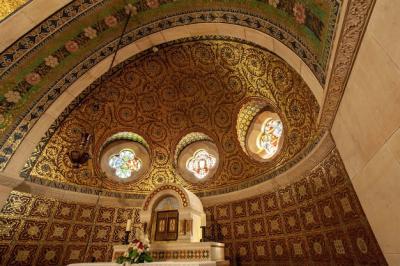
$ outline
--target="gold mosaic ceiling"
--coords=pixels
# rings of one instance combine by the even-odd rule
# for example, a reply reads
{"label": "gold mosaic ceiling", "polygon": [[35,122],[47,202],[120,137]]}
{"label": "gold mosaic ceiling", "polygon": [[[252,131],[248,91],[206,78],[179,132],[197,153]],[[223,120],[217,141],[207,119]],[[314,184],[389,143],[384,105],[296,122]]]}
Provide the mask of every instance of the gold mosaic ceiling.
{"label": "gold mosaic ceiling", "polygon": [[[58,183],[91,187],[99,187],[101,182],[99,175],[100,170],[96,160],[100,148],[104,141],[117,132],[124,131],[137,132],[148,142],[152,161],[149,171],[137,181],[121,184],[106,178],[102,185],[109,191],[139,194],[145,194],[161,183],[166,182],[178,183],[195,192],[203,192],[221,191],[268,173],[277,167],[286,168],[292,158],[313,142],[315,134],[318,105],[312,93],[298,74],[276,55],[257,47],[230,39],[183,40],[162,46],[157,53],[147,51],[129,60],[85,97],[82,101],[66,118],[49,138],[42,141],[24,171],[29,180],[50,180]],[[270,162],[262,163],[253,160],[243,152],[238,139],[236,127],[237,116],[241,107],[247,102],[256,99],[263,99],[275,106],[285,126],[285,141],[279,155]],[[220,160],[219,168],[214,177],[203,183],[190,183],[186,181],[175,172],[174,159],[176,147],[182,137],[191,132],[202,132],[211,137],[218,148]],[[93,133],[92,151],[94,159],[78,170],[73,169],[67,154],[79,140],[81,131]]]}

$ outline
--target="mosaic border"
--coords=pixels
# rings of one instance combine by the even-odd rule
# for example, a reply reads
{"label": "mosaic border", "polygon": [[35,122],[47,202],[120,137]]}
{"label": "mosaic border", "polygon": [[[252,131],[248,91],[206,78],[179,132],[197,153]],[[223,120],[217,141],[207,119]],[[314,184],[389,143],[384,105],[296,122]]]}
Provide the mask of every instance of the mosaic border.
{"label": "mosaic border", "polygon": [[346,11],[345,18],[337,48],[331,73],[329,79],[328,87],[326,93],[324,103],[321,112],[320,128],[324,130],[329,130],[332,126],[347,84],[365,32],[373,9],[375,5],[376,0],[351,0]]}

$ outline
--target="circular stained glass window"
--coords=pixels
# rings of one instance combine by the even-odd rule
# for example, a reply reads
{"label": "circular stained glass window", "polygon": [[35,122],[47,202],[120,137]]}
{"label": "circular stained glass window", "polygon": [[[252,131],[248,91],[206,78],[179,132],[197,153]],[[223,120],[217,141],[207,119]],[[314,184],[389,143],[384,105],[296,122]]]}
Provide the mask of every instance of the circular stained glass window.
{"label": "circular stained glass window", "polygon": [[187,160],[186,167],[189,171],[193,173],[197,178],[202,179],[206,177],[209,173],[212,168],[215,167],[216,163],[216,159],[213,155],[209,154],[206,150],[200,149],[195,152],[192,157]]}
{"label": "circular stained glass window", "polygon": [[266,158],[270,158],[271,157],[278,151],[280,138],[281,138],[283,130],[283,126],[281,120],[277,119],[268,118],[264,123],[259,137],[257,140],[257,145],[260,149],[264,149],[266,154]]}
{"label": "circular stained glass window", "polygon": [[137,172],[141,169],[142,163],[142,161],[138,158],[133,150],[129,149],[123,149],[117,154],[110,156],[109,161],[109,166],[113,169],[115,170],[115,174],[120,178],[125,179],[131,177],[133,172]]}

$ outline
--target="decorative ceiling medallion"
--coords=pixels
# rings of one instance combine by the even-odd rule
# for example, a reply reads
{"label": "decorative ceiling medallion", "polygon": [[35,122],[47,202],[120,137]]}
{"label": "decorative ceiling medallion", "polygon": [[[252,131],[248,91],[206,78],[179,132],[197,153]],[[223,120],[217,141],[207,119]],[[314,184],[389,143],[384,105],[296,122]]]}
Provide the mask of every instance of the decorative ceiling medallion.
{"label": "decorative ceiling medallion", "polygon": [[[107,138],[117,131],[126,132],[138,132],[147,142],[150,149],[137,142],[142,148],[149,151],[152,163],[146,173],[121,185],[120,178],[106,180],[103,185],[107,191],[137,194],[146,194],[159,184],[166,182],[179,184],[196,193],[228,190],[232,187],[242,187],[251,185],[252,180],[268,174],[277,167],[290,167],[290,161],[309,145],[314,144],[318,109],[318,105],[312,93],[298,74],[276,55],[256,46],[230,39],[209,39],[200,38],[182,40],[161,46],[157,54],[147,51],[136,56],[118,66],[89,91],[85,92],[86,97],[68,108],[69,112],[63,118],[58,120],[40,144],[21,174],[29,180],[49,184],[53,182],[95,188],[99,186],[100,165],[95,161],[91,162],[77,173],[72,171],[65,155],[74,141],[74,128],[91,128],[94,133],[93,140],[93,147],[101,147]],[[284,146],[275,158],[267,164],[254,160],[244,152],[238,139],[237,124],[239,113],[244,104],[252,100],[265,101],[274,106],[284,126]],[[212,133],[215,155],[210,148],[205,149],[217,159],[217,164],[201,183],[191,172],[191,179],[185,177],[178,169],[177,155],[183,152],[182,132],[197,132],[199,128]],[[182,165],[186,170],[186,161],[203,145],[191,151]],[[122,146],[107,156],[115,154],[127,146]],[[143,156],[133,149],[138,157],[145,163]],[[198,138],[209,142],[212,138],[202,139],[201,133]],[[87,178],[86,173],[95,173]],[[259,67],[265,65],[264,69]]]}

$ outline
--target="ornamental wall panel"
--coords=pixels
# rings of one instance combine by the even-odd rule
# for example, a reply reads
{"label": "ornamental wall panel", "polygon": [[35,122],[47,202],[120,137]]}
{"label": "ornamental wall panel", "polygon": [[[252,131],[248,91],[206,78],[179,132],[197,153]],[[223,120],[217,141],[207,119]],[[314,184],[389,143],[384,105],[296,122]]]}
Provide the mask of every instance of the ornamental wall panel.
{"label": "ornamental wall panel", "polygon": [[[388,265],[382,253],[356,196],[346,172],[341,170],[343,166],[337,151],[333,150],[306,175],[298,177],[291,185],[282,188],[278,187],[271,192],[221,204],[210,204],[204,207],[207,217],[206,236],[225,243],[226,258],[231,260],[232,265],[307,265],[311,264],[326,265],[365,265],[369,263],[377,265]],[[90,205],[77,202],[66,202],[40,196],[33,196],[26,193],[12,192],[0,214],[0,265],[63,265],[76,262],[91,261],[92,257],[107,261],[111,259],[112,245],[121,243],[124,233],[127,218],[134,220],[133,231],[142,226],[139,219],[140,209]],[[48,203],[50,216],[45,218],[37,214],[37,203]],[[86,209],[94,218],[89,220],[81,219]],[[334,182],[328,182],[329,175],[334,176]],[[290,204],[283,204],[285,198],[289,199]],[[89,245],[85,254],[87,242]]]}

